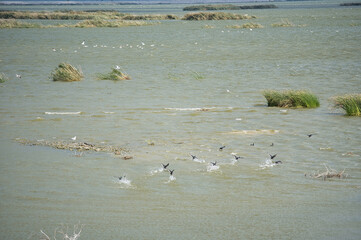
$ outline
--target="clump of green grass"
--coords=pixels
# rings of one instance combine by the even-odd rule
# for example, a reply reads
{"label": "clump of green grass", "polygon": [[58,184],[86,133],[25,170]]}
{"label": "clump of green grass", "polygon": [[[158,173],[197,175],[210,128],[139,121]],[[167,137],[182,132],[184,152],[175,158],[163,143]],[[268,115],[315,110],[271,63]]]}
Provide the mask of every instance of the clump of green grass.
{"label": "clump of green grass", "polygon": [[0,28],[40,28],[44,27],[43,25],[39,24],[25,22],[19,21],[12,19],[0,19]]}
{"label": "clump of green grass", "polygon": [[333,99],[335,106],[343,109],[346,111],[346,115],[351,116],[361,116],[361,94],[346,94],[348,95],[338,96],[334,97]]}
{"label": "clump of green grass", "polygon": [[238,29],[242,28],[243,29],[247,28],[248,29],[262,28],[264,27],[260,24],[256,23],[249,22],[251,23],[246,23],[242,25],[233,25],[227,26],[227,28],[231,28]]}
{"label": "clump of green grass", "polygon": [[245,14],[244,15],[231,13],[225,12],[200,12],[196,13],[190,13],[185,15],[182,19],[183,20],[193,20],[197,21],[202,20],[239,20],[257,18],[254,16],[252,16]]}
{"label": "clump of green grass", "polygon": [[307,108],[314,108],[319,107],[320,104],[318,98],[312,93],[308,91],[304,90],[287,90],[283,91],[269,90],[264,90],[263,94],[267,101],[269,107],[276,106],[276,107],[295,108],[300,108],[298,107]]}
{"label": "clump of green grass", "polygon": [[283,20],[279,23],[276,23],[272,24],[272,27],[294,27],[295,25],[287,19],[281,19]]}
{"label": "clump of green grass", "polygon": [[52,72],[51,76],[54,82],[55,81],[61,81],[66,82],[79,81],[83,78],[83,74],[82,72],[71,65],[67,63],[62,63]]}
{"label": "clump of green grass", "polygon": [[110,73],[104,74],[99,74],[98,77],[99,80],[111,80],[115,81],[120,80],[128,80],[132,79],[127,74],[123,73],[117,69],[113,68],[112,67],[112,71]]}
{"label": "clump of green grass", "polygon": [[3,73],[0,73],[0,83],[2,83],[8,80],[7,76]]}

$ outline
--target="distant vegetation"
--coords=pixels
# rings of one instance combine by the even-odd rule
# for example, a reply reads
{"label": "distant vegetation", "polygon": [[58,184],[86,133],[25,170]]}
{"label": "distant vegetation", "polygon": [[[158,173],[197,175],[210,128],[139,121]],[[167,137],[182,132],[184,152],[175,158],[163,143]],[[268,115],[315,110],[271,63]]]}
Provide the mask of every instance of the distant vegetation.
{"label": "distant vegetation", "polygon": [[351,116],[361,116],[361,94],[352,94],[350,95],[346,95],[334,97],[333,99],[335,106],[343,109],[346,111],[346,115]]}
{"label": "distant vegetation", "polygon": [[71,65],[67,63],[62,63],[52,72],[51,76],[54,82],[55,81],[61,81],[65,82],[80,81],[83,77],[83,76],[82,72]]}
{"label": "distant vegetation", "polygon": [[241,25],[235,25],[227,26],[227,28],[234,28],[236,29],[241,28],[245,29],[244,28],[250,29],[263,28],[263,26],[261,24],[249,22],[250,23],[246,23]]}
{"label": "distant vegetation", "polygon": [[361,3],[359,2],[357,3],[341,3],[340,6],[361,6]]}
{"label": "distant vegetation", "polygon": [[41,12],[19,11],[0,11],[0,19],[30,19],[53,20],[100,20],[98,19],[107,20],[168,20],[179,19],[176,15],[169,14],[165,15],[133,15],[122,13],[115,11],[104,11],[106,10],[98,11],[79,11],[66,10],[62,11],[47,12],[43,11]]}
{"label": "distant vegetation", "polygon": [[166,14],[168,15],[124,15],[126,16],[122,17],[122,20],[176,20],[180,18],[175,15],[171,14]]}
{"label": "distant vegetation", "polygon": [[7,76],[3,73],[0,73],[0,83],[2,83],[8,80]]}
{"label": "distant vegetation", "polygon": [[34,23],[23,22],[12,19],[0,19],[0,28],[39,28],[44,27],[43,25]]}
{"label": "distant vegetation", "polygon": [[14,19],[0,19],[0,28],[43,28],[66,27],[86,28],[99,27],[117,27],[136,26],[153,25],[154,23],[147,22],[143,21],[135,21],[115,20],[104,20],[100,19],[94,20],[84,20],[79,22],[75,24],[66,24],[46,25],[38,24],[19,21]]}
{"label": "distant vegetation", "polygon": [[288,90],[284,91],[268,90],[264,90],[263,94],[267,101],[269,107],[275,106],[278,107],[284,107],[288,108],[295,107],[312,108],[319,107],[319,101],[317,97],[315,95],[308,91],[300,90]]}
{"label": "distant vegetation", "polygon": [[128,80],[132,79],[127,74],[123,73],[117,69],[113,68],[112,67],[112,71],[110,73],[106,74],[99,74],[98,77],[99,80],[111,80],[115,81],[120,80]]}
{"label": "distant vegetation", "polygon": [[221,12],[200,12],[198,13],[190,13],[185,15],[182,19],[183,20],[235,20],[250,19],[257,18],[254,16],[245,15],[229,13]]}
{"label": "distant vegetation", "polygon": [[112,21],[97,19],[99,20],[85,20],[78,23],[74,25],[59,25],[59,27],[77,27],[81,28],[98,27],[119,27],[132,26],[136,26],[151,25],[151,23],[149,23],[142,21],[132,21],[118,20]]}
{"label": "distant vegetation", "polygon": [[183,8],[183,11],[203,11],[226,10],[231,10],[250,9],[260,9],[277,8],[276,6],[272,4],[266,5],[256,5],[240,6],[229,4],[218,4],[216,5],[200,5],[188,6]]}

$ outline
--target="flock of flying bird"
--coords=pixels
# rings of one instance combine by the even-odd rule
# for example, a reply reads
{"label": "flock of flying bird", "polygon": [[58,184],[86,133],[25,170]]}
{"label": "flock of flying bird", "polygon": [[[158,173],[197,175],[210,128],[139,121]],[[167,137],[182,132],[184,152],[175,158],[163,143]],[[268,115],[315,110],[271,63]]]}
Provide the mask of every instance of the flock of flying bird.
{"label": "flock of flying bird", "polygon": [[[170,175],[170,181],[175,180],[175,178],[173,174],[175,170],[170,170],[169,167],[169,163],[166,164],[162,163],[162,167],[159,172],[168,171]],[[273,165],[283,164],[281,160],[274,161],[273,159],[275,159],[277,155],[277,153],[275,154],[269,154],[270,158],[270,159],[266,160]],[[210,163],[207,168],[207,171],[212,171],[217,170],[219,169],[219,165],[217,165],[217,161],[213,161],[215,162],[210,162]],[[126,177],[125,175],[118,177],[114,177],[116,178],[122,183],[130,184],[130,182]],[[196,162],[203,163],[205,162],[205,160],[199,159],[197,156],[190,154],[192,160]],[[235,159],[233,160],[237,161],[243,158],[243,157],[235,155],[237,154],[232,153]],[[226,148],[226,146],[222,146],[217,150],[222,151]],[[312,137],[314,135],[312,134],[307,134],[308,137]],[[251,142],[250,146],[254,146],[256,144],[252,143]],[[274,144],[272,142],[270,146],[272,146],[273,148]]]}

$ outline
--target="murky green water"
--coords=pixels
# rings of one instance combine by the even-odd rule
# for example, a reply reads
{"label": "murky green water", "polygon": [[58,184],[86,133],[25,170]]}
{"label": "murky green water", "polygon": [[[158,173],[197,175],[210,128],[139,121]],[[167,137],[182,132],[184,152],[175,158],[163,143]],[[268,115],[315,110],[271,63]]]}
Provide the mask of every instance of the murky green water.
{"label": "murky green water", "polygon": [[[80,239],[339,239],[358,239],[361,233],[361,182],[360,117],[344,117],[342,111],[333,108],[330,98],[336,95],[361,92],[361,21],[360,8],[341,8],[331,2],[330,6],[320,8],[322,2],[282,3],[279,9],[242,11],[259,17],[253,21],[264,25],[263,29],[230,29],[225,26],[245,23],[236,21],[194,22],[168,21],[152,26],[120,28],[68,29],[0,29],[0,70],[10,78],[0,86],[0,239],[36,239],[41,229],[49,235],[62,223],[72,226],[78,223],[85,224]],[[26,146],[16,143],[15,138],[52,141],[65,140],[70,141],[75,136],[81,141],[124,146],[134,158],[126,161],[119,157],[105,153],[86,153],[77,158],[73,152],[42,147]],[[268,108],[261,92],[265,89],[311,89],[320,99],[321,107],[309,110]],[[52,70],[63,60],[80,67],[85,75],[84,81],[71,83],[52,82],[49,78]],[[345,170],[349,178],[324,181],[306,178],[303,175],[324,170],[323,163],[337,170]],[[98,73],[105,73],[118,64],[133,80],[122,82],[100,81],[95,78]],[[145,6],[143,12],[183,14],[180,5]],[[271,167],[261,167],[272,153],[284,164]],[[301,27],[281,28],[270,27],[284,18]],[[162,163],[169,163],[176,179],[169,182],[169,172],[159,172]],[[207,165],[215,160],[220,167],[217,171],[207,172]],[[125,175],[131,182],[130,186],[119,181],[114,176]],[[193,162],[190,153],[202,159],[205,163]],[[244,157],[234,164],[232,153]],[[133,6],[131,12],[142,12],[141,6]],[[46,114],[53,113],[77,112],[81,114]],[[217,151],[221,145],[227,146],[223,151]],[[215,28],[204,28],[208,24]],[[84,39],[87,47],[81,45]],[[315,133],[310,139],[306,136]]]}

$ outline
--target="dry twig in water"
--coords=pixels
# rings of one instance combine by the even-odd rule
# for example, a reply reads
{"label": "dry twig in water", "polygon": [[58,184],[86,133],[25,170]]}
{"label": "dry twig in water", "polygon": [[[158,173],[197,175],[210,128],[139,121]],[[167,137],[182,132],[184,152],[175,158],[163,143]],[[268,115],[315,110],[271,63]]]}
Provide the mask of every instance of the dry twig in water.
{"label": "dry twig in water", "polygon": [[345,174],[345,168],[344,170],[339,172],[339,171],[332,169],[328,167],[324,164],[326,171],[321,173],[319,172],[312,174],[310,174],[310,177],[319,179],[320,178],[324,180],[328,179],[329,178],[335,178],[333,177],[341,178],[345,178],[349,175]]}

